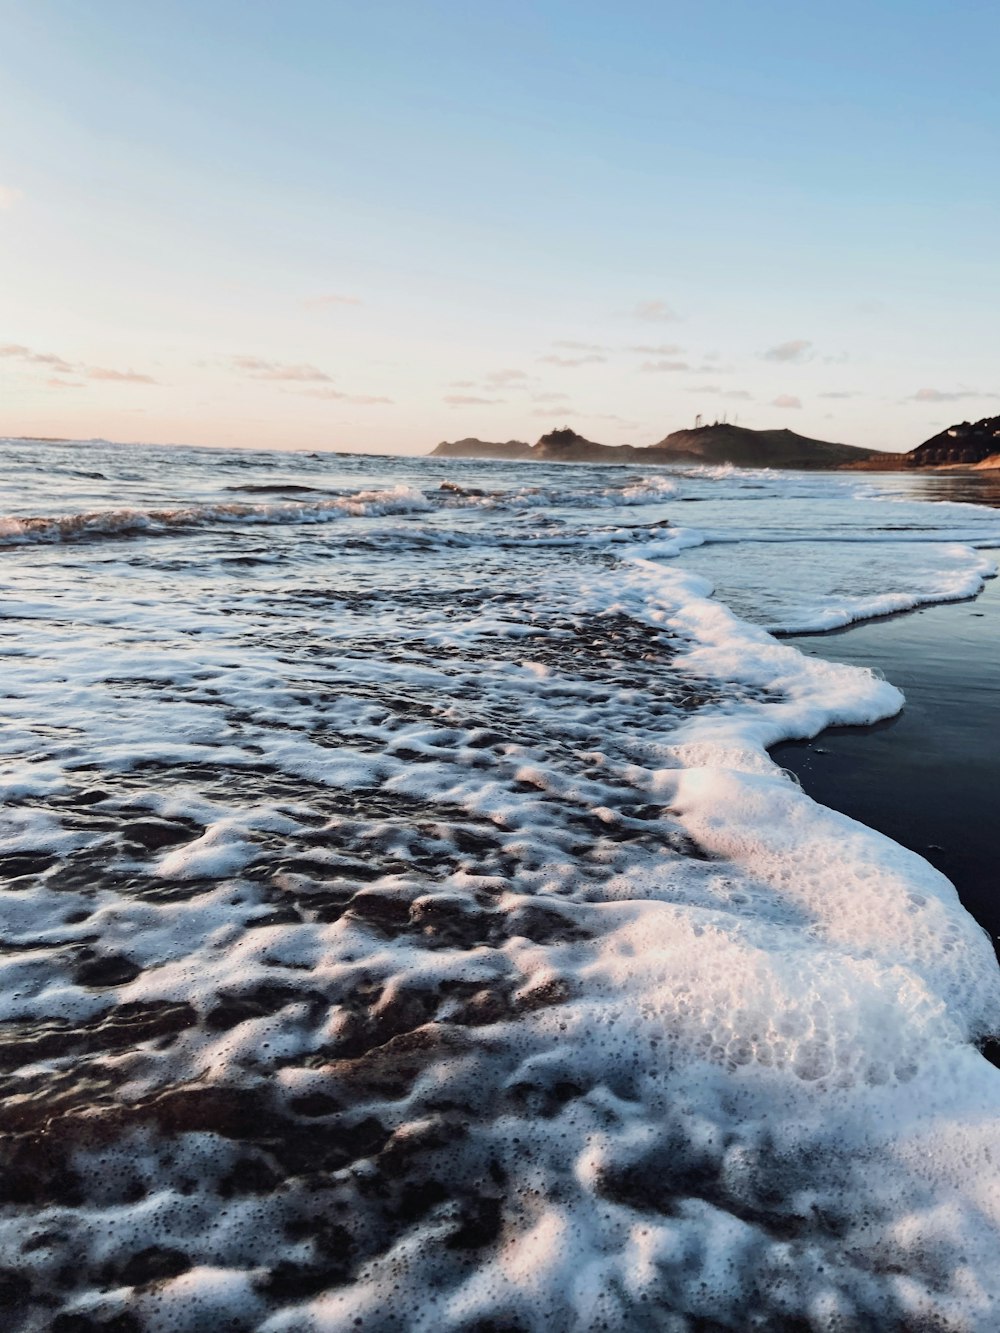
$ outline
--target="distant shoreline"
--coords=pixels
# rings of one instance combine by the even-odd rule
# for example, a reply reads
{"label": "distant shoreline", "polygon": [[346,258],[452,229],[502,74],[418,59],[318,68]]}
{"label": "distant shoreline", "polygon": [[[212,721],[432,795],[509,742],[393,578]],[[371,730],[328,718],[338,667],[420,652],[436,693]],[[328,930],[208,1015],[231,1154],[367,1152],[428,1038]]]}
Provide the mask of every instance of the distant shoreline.
{"label": "distant shoreline", "polygon": [[430,457],[527,462],[566,462],[644,466],[722,466],[817,471],[893,472],[947,468],[1000,468],[1000,418],[955,426],[903,454],[806,437],[786,428],[759,430],[724,422],[674,431],[651,445],[608,445],[587,439],[568,426],[549,431],[532,444],[522,440],[488,441],[472,437],[440,442],[431,452]]}
{"label": "distant shoreline", "polygon": [[[530,445],[522,444],[520,452],[461,451],[460,446],[467,441],[441,443],[428,453],[415,455],[307,447],[280,450],[259,446],[248,447],[240,452],[323,455],[381,458],[405,457],[435,459],[447,458],[485,462],[537,462],[584,465],[668,467],[727,466],[749,470],[763,469],[797,471],[887,473],[911,472],[922,476],[930,473],[973,474],[1000,471],[1000,452],[979,462],[927,463],[907,462],[913,452],[872,451],[870,457],[848,462],[800,462],[712,460],[691,455],[659,456],[656,446],[596,446],[610,454],[622,452],[622,457],[552,457],[532,454]],[[122,447],[145,448],[188,448],[211,452],[226,452],[235,446],[196,444],[165,444],[153,441],[115,441],[101,439],[99,443]],[[67,437],[7,435],[2,439],[25,444],[90,444],[96,441]],[[479,440],[469,444],[487,445]],[[658,456],[644,457],[649,452]]]}

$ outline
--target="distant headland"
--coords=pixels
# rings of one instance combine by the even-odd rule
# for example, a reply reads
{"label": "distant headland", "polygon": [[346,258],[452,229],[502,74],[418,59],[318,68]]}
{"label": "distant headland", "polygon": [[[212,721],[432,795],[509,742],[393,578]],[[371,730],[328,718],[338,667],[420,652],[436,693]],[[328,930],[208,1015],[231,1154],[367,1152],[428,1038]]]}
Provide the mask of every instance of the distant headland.
{"label": "distant headland", "polygon": [[822,470],[856,469],[886,471],[945,466],[1000,466],[1000,416],[954,426],[906,453],[894,453],[804,437],[788,429],[758,430],[723,422],[674,431],[657,443],[646,446],[608,445],[589,440],[568,427],[552,430],[533,444],[516,440],[493,442],[471,438],[439,443],[431,452],[431,456],[530,461],[641,464],[733,465],[741,467]]}
{"label": "distant headland", "polygon": [[965,465],[1000,467],[1000,415],[972,423],[963,422],[949,428],[921,444],[907,456],[913,460],[912,467]]}

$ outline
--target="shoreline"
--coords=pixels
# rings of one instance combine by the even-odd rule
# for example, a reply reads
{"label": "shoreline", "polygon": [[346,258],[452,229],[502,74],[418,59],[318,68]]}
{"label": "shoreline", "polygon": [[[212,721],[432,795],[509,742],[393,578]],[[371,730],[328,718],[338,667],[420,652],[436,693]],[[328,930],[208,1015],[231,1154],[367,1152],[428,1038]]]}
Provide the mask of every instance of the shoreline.
{"label": "shoreline", "polygon": [[963,904],[996,943],[1000,934],[1000,878],[997,874],[995,826],[1000,815],[1000,690],[1000,579],[994,578],[976,598],[936,604],[819,633],[781,636],[806,655],[875,669],[903,691],[907,702],[898,716],[870,726],[828,728],[810,741],[782,742],[769,750],[774,761],[794,774],[810,797],[871,827],[925,858],[952,881]]}

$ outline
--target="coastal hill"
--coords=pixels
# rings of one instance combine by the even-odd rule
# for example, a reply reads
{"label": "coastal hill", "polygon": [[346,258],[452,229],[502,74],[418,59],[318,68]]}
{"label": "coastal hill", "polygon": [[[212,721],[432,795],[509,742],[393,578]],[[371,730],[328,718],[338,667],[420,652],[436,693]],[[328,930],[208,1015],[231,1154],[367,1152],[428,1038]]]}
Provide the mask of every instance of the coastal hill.
{"label": "coastal hill", "polygon": [[471,438],[438,444],[431,456],[646,465],[729,465],[754,468],[784,468],[804,470],[838,470],[893,471],[939,467],[1000,467],[1000,416],[954,425],[906,453],[892,453],[808,438],[787,429],[756,430],[729,423],[717,423],[673,432],[657,443],[649,446],[611,446],[589,440],[567,427],[548,432],[532,445],[522,441],[489,442]]}
{"label": "coastal hill", "polygon": [[431,456],[473,458],[504,459],[521,459],[530,456],[531,447],[528,443],[519,441],[495,442],[484,441],[471,437],[451,442],[443,441],[436,446]]}
{"label": "coastal hill", "polygon": [[953,426],[932,437],[906,455],[907,466],[916,467],[958,465],[976,465],[1000,455],[1000,415],[973,423],[966,421]]}
{"label": "coastal hill", "polygon": [[649,449],[630,445],[610,446],[588,440],[568,427],[547,432],[531,448],[529,456],[540,461],[603,462],[615,463],[641,461],[653,461]]}
{"label": "coastal hill", "polygon": [[521,441],[491,442],[471,438],[438,444],[430,455],[437,457],[465,457],[516,460],[583,462],[612,462],[625,463],[642,460],[653,461],[648,449],[629,446],[611,446],[589,441],[568,427],[545,433],[533,446]]}
{"label": "coastal hill", "polygon": [[885,457],[880,452],[849,445],[818,440],[802,436],[788,429],[756,430],[728,423],[717,423],[691,429],[674,431],[651,449],[669,460],[711,465],[728,464],[747,467],[768,467],[802,469],[823,469]]}
{"label": "coastal hill", "polygon": [[726,423],[719,423],[674,432],[657,444],[646,446],[612,446],[590,441],[567,427],[547,432],[533,446],[520,441],[489,442],[471,438],[438,444],[431,454],[437,457],[466,457],[520,460],[646,464],[731,464],[739,466],[808,469],[828,469],[859,464],[873,466],[884,458],[889,466],[898,465],[899,455],[884,454],[858,447],[810,439],[788,430],[755,430]]}

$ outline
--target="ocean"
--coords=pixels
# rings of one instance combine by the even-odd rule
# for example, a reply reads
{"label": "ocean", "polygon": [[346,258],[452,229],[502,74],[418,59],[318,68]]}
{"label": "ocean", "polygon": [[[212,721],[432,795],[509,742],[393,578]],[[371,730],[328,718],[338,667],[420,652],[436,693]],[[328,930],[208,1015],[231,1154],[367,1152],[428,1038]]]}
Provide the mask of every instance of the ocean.
{"label": "ocean", "polygon": [[941,477],[560,465],[0,441],[0,653],[2,660],[0,859],[0,1301],[10,1330],[104,1331],[589,1330],[994,1333],[1000,1321],[1000,1073],[978,1049],[1000,1030],[1000,975],[991,943],[942,873],[912,851],[812,800],[768,755],[769,746],[895,716],[904,696],[876,671],[808,655],[781,638],[976,595],[996,571],[1000,510],[949,494]]}

